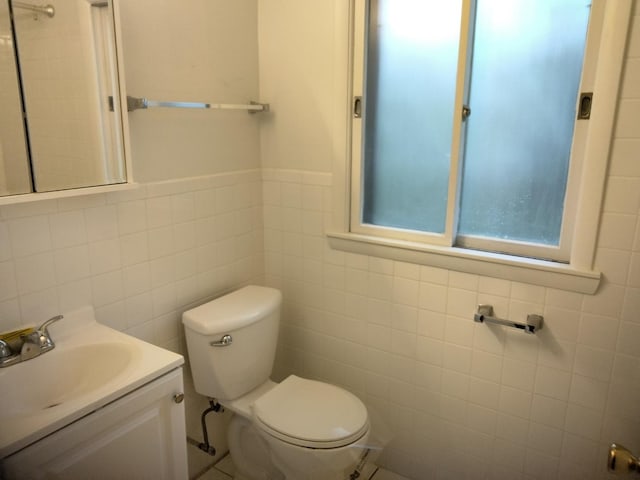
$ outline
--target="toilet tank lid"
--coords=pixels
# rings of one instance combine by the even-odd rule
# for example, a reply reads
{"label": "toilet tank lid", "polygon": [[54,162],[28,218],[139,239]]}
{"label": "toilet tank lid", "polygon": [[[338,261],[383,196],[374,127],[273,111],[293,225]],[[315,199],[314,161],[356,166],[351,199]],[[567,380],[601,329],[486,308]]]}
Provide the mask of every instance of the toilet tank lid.
{"label": "toilet tank lid", "polygon": [[252,324],[270,314],[280,306],[282,297],[279,290],[267,287],[251,285],[247,286],[192,309],[184,312],[182,316],[182,320],[185,327],[203,335],[211,335],[236,330],[245,326]]}

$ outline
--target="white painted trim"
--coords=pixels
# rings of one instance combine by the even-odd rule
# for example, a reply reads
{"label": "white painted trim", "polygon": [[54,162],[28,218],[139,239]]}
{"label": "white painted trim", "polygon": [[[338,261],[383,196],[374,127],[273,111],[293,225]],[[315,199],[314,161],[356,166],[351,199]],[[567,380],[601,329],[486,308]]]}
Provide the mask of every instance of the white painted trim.
{"label": "white painted trim", "polygon": [[331,221],[334,229],[345,232],[349,230],[350,188],[350,170],[349,154],[351,147],[351,118],[350,111],[353,79],[351,71],[353,46],[352,42],[351,27],[355,10],[353,1],[334,0],[334,43],[333,47],[334,65],[334,90],[335,94],[333,140],[333,161],[332,166],[333,174],[332,203],[333,207]]}
{"label": "white painted trim", "polygon": [[459,216],[461,188],[463,173],[463,162],[467,123],[462,117],[463,108],[465,104],[469,102],[469,92],[473,54],[471,49],[473,36],[472,27],[475,16],[475,2],[471,0],[463,0],[461,7],[461,19],[458,48],[459,52],[456,73],[456,85],[453,115],[452,136],[451,141],[449,175],[445,229],[443,238],[448,246],[453,245],[455,241]]}
{"label": "white painted trim", "polygon": [[64,198],[105,193],[116,192],[136,189],[140,185],[129,181],[128,183],[94,186],[71,189],[46,192],[39,192],[16,195],[11,195],[0,197],[0,205],[7,205],[38,201]]}
{"label": "white painted trim", "polygon": [[369,236],[351,233],[328,232],[329,243],[332,248],[349,252],[423,265],[428,265],[451,270],[520,282],[588,294],[593,294],[597,291],[601,277],[600,272],[584,269],[577,269],[565,264],[493,253],[458,248],[429,245],[421,243]]}
{"label": "white painted trim", "polygon": [[611,149],[620,84],[632,7],[632,0],[606,1],[597,66],[594,83],[594,97],[585,152],[574,233],[574,242],[570,264],[575,268],[582,269],[591,268],[594,259],[599,229],[599,223],[604,194],[608,161]]}
{"label": "white painted trim", "polygon": [[111,0],[111,6],[113,13],[114,30],[116,53],[116,61],[120,102],[120,114],[122,135],[123,158],[125,163],[126,179],[127,183],[134,183],[132,156],[130,140],[128,116],[127,103],[127,95],[124,66],[124,57],[122,39],[122,33],[120,19],[120,11],[119,0]]}
{"label": "white painted trim", "polygon": [[366,47],[365,40],[368,36],[368,17],[367,10],[368,2],[364,0],[354,0],[352,4],[353,8],[351,12],[351,28],[353,32],[350,36],[350,64],[348,68],[350,75],[349,79],[351,88],[351,93],[349,98],[350,138],[349,142],[351,146],[350,197],[351,206],[350,215],[350,231],[360,230],[363,207],[362,195],[363,189],[363,156],[362,151],[363,143],[364,121],[366,117],[366,102],[362,102],[362,113],[361,118],[355,118],[353,114],[354,101],[355,95],[366,99],[365,70]]}

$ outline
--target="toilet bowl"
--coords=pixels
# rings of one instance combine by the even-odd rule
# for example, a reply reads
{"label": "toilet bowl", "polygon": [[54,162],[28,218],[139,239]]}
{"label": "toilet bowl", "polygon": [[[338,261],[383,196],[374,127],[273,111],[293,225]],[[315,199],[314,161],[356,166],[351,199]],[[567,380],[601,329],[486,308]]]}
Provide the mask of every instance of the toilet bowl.
{"label": "toilet bowl", "polygon": [[215,399],[234,414],[228,432],[229,449],[240,477],[249,480],[344,480],[352,473],[367,450],[369,434],[369,421],[366,407],[356,396],[337,386],[292,375],[278,384],[269,379],[275,355],[281,300],[280,291],[265,287],[249,286],[184,313],[183,320],[196,392]]}
{"label": "toilet bowl", "polygon": [[[347,391],[329,384],[305,379],[292,375],[279,384],[270,382],[252,395],[227,403],[226,407],[235,413],[229,428],[228,439],[230,451],[235,464],[252,469],[249,474],[243,473],[248,478],[276,478],[320,480],[345,479],[352,472],[365,451],[369,434],[368,414],[361,401]],[[267,455],[272,462],[264,462]],[[276,471],[285,476],[278,477]]]}

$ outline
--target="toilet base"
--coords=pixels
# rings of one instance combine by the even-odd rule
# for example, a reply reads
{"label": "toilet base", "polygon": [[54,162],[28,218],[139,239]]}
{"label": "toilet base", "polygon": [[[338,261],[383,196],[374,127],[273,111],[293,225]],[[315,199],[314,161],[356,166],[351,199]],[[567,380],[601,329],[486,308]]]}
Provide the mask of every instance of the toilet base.
{"label": "toilet base", "polygon": [[268,435],[261,432],[247,419],[235,413],[230,423],[228,433],[228,443],[231,456],[237,471],[238,479],[247,480],[343,480],[348,479],[366,449],[367,435],[354,445],[337,449],[325,450],[315,450],[288,444],[275,439],[271,440]]}
{"label": "toilet base", "polygon": [[367,450],[366,441],[367,434],[360,441],[348,446],[332,449],[311,449],[288,444],[275,439],[270,439],[264,434],[268,443],[272,460],[278,469],[284,473],[287,480],[347,480],[354,471]]}
{"label": "toilet base", "polygon": [[228,440],[229,450],[237,472],[238,478],[245,480],[285,480],[285,476],[276,468],[272,461],[268,445],[251,424],[251,422],[239,415],[235,414],[232,418],[228,428]]}

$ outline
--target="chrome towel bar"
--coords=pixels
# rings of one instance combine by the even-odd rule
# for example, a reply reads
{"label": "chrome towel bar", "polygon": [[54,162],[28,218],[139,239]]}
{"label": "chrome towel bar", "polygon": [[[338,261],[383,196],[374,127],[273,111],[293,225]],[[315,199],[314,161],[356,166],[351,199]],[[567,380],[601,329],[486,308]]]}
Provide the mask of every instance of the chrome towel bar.
{"label": "chrome towel bar", "polygon": [[52,4],[41,5],[37,5],[24,2],[14,1],[13,0],[12,5],[15,8],[19,8],[28,10],[33,11],[37,13],[42,13],[46,14],[50,18],[55,17],[55,8]]}
{"label": "chrome towel bar", "polygon": [[474,316],[474,321],[481,323],[491,323],[510,327],[523,330],[525,333],[534,334],[543,327],[543,316],[535,314],[531,314],[527,315],[526,323],[521,323],[494,317],[493,305],[479,305],[477,312]]}
{"label": "chrome towel bar", "polygon": [[127,107],[128,111],[132,111],[140,109],[157,108],[179,108],[202,109],[233,110],[244,110],[250,113],[269,112],[270,108],[269,104],[265,104],[256,102],[251,102],[248,104],[232,104],[214,103],[192,102],[164,101],[149,100],[145,98],[140,98],[127,96]]}

